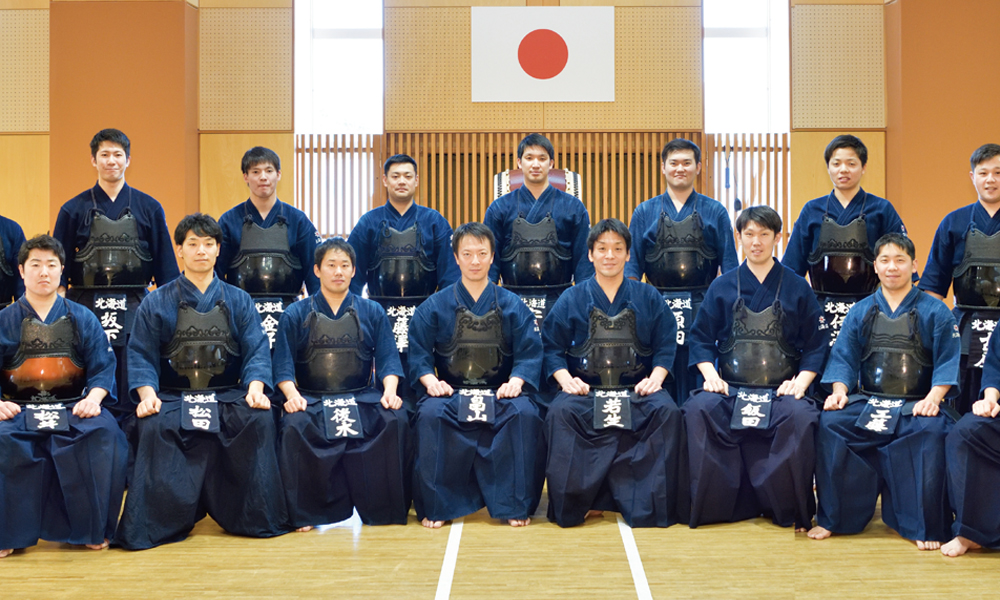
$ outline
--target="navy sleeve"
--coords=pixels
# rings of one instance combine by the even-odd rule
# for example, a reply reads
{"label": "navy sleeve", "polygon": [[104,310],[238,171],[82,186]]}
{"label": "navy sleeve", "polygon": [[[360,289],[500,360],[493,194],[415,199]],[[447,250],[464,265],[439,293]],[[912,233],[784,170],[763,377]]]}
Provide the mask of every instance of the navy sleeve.
{"label": "navy sleeve", "polygon": [[727,211],[723,207],[718,223],[719,238],[718,243],[720,247],[722,257],[721,268],[721,272],[725,273],[739,267],[739,261],[736,249],[734,231]]}
{"label": "navy sleeve", "polygon": [[390,375],[395,375],[401,378],[405,377],[391,324],[385,311],[380,305],[372,301],[367,303],[367,311],[374,331],[375,349],[374,359],[376,375],[380,381]]}
{"label": "navy sleeve", "polygon": [[116,359],[107,337],[97,317],[84,307],[82,310],[74,310],[74,316],[80,326],[81,342],[87,370],[87,385],[88,389],[99,388],[108,391],[108,396],[102,404],[106,406],[111,406],[117,404],[117,395],[115,377]]}
{"label": "navy sleeve", "polygon": [[933,318],[934,331],[932,336],[933,352],[933,368],[932,385],[937,386],[942,385],[959,386],[959,369],[961,345],[959,330],[953,315],[944,303],[932,297],[927,298],[934,301],[933,316],[929,315],[923,318]]}
{"label": "navy sleeve", "polygon": [[839,382],[847,386],[849,393],[857,388],[858,384],[861,361],[861,354],[865,346],[864,341],[861,337],[861,328],[864,316],[872,306],[872,302],[859,302],[853,306],[844,319],[840,332],[831,350],[828,362],[822,376],[822,383],[829,385]]}
{"label": "navy sleeve", "polygon": [[810,246],[810,241],[806,239],[808,234],[808,225],[805,215],[808,207],[804,207],[795,223],[782,259],[782,264],[790,269],[800,276],[805,276],[808,269],[807,255],[811,250]]}
{"label": "navy sleeve", "polygon": [[18,262],[18,254],[26,239],[23,229],[16,222],[10,221],[13,225],[10,232],[11,234],[10,238],[12,253],[6,257],[9,265],[13,267],[13,277],[15,281],[15,286],[14,301],[24,295],[25,291],[23,278],[21,278],[17,268]]}
{"label": "navy sleeve", "polygon": [[578,203],[581,209],[578,212],[575,236],[573,242],[574,279],[575,283],[579,283],[594,276],[595,271],[593,265],[589,259],[588,252],[587,240],[590,230],[590,221],[589,214],[585,206],[579,200],[574,197],[574,201]]}
{"label": "navy sleeve", "polygon": [[512,302],[508,303],[508,308],[512,313],[510,321],[512,327],[514,359],[514,366],[512,372],[512,377],[518,377],[533,389],[538,391],[543,359],[542,341],[535,327],[535,316],[518,297]]}
{"label": "navy sleeve", "polygon": [[224,213],[218,221],[223,233],[223,237],[218,259],[216,263],[215,271],[220,280],[224,282],[227,281],[228,267],[232,262],[238,251],[240,245],[242,221],[237,215],[234,208]]}
{"label": "navy sleeve", "polygon": [[309,295],[314,295],[320,292],[320,282],[313,268],[315,264],[315,252],[319,239],[319,235],[315,227],[304,214],[301,214],[296,247],[299,251],[299,260],[302,266],[304,278],[304,283]]}
{"label": "navy sleeve", "polygon": [[157,286],[162,286],[179,277],[179,270],[175,252],[167,225],[164,211],[161,205],[154,200],[150,199],[153,203],[151,212],[149,225],[152,230],[151,239],[147,240],[153,261],[153,272],[154,280]]}
{"label": "navy sleeve", "polygon": [[433,296],[417,307],[416,311],[410,320],[408,334],[408,367],[411,386],[416,386],[422,376],[429,374],[435,374],[433,350],[437,327],[435,311],[432,306],[435,300]]}
{"label": "navy sleeve", "polygon": [[[650,325],[651,336],[654,348],[653,365],[663,367],[669,372],[673,373],[676,353],[677,328],[676,319],[672,312],[668,311],[662,297],[656,293],[651,293],[647,299],[647,310],[652,319]],[[653,288],[645,284],[640,284],[652,292]]]}
{"label": "navy sleeve", "polygon": [[167,309],[165,289],[159,288],[144,298],[137,310],[133,327],[127,346],[128,385],[131,393],[143,386],[149,386],[159,392],[159,364],[162,323],[162,309]]}
{"label": "navy sleeve", "polygon": [[[68,202],[60,208],[54,227],[52,237],[60,241],[63,246],[66,256],[66,260],[64,265],[72,264],[75,259],[76,250],[75,245],[75,238],[78,224],[74,218],[72,212],[67,208]],[[60,281],[60,285],[64,287],[68,287],[68,281],[69,269],[64,268]]]}
{"label": "navy sleeve", "polygon": [[543,374],[546,380],[559,370],[568,368],[566,357],[566,350],[571,346],[573,339],[573,331],[570,316],[573,300],[572,287],[561,295],[543,321],[541,335],[543,346]]}
{"label": "navy sleeve", "polygon": [[987,388],[993,388],[1000,391],[1000,342],[998,342],[999,335],[991,335],[986,352],[983,369],[980,393],[980,398],[982,398],[984,393]]}
{"label": "navy sleeve", "polygon": [[241,378],[244,389],[253,381],[261,381],[266,388],[272,388],[272,374],[270,350],[270,345],[267,336],[263,333],[259,314],[255,308],[253,302],[247,293],[234,287],[230,287],[225,290],[227,302],[231,302],[232,309],[232,316],[240,345],[243,359]]}
{"label": "navy sleeve", "polygon": [[279,383],[287,381],[295,382],[294,358],[299,342],[298,335],[300,328],[301,320],[298,316],[298,310],[291,310],[299,303],[295,303],[281,315],[276,334],[272,361],[273,382],[276,390]]}
{"label": "navy sleeve", "polygon": [[629,224],[629,229],[632,240],[629,260],[625,266],[625,277],[641,280],[644,274],[644,262],[642,259],[646,254],[644,236],[647,226],[644,218],[644,214],[641,209],[643,205],[641,203],[633,212]]}
{"label": "navy sleeve", "polygon": [[938,294],[945,297],[952,283],[954,248],[949,231],[952,220],[949,216],[937,227],[919,285],[920,289]]}
{"label": "navy sleeve", "polygon": [[797,328],[795,344],[802,352],[800,363],[800,371],[811,371],[821,375],[825,364],[830,344],[830,331],[824,320],[824,315],[815,295],[804,280],[798,280],[800,284],[800,306],[795,321]]}
{"label": "navy sleeve", "polygon": [[368,224],[370,212],[365,214],[353,228],[348,238],[348,242],[354,250],[356,255],[355,266],[355,274],[350,285],[350,291],[360,297],[367,281],[367,276],[371,259],[368,250],[372,229]]}
{"label": "navy sleeve", "polygon": [[[726,316],[726,309],[724,300],[719,293],[721,287],[722,279],[716,279],[707,291],[703,303],[699,309],[687,339],[689,346],[689,367],[693,367],[700,363],[709,362],[714,365],[718,356],[717,341],[726,337],[725,330],[730,324]],[[733,274],[739,276],[738,271]]]}
{"label": "navy sleeve", "polygon": [[[436,212],[436,222],[434,227],[435,235],[435,245],[437,253],[435,260],[436,268],[438,275],[438,289],[442,289],[457,282],[462,277],[453,253],[451,243],[453,231],[446,219]],[[495,256],[494,265],[497,260]]]}
{"label": "navy sleeve", "polygon": [[484,219],[484,223],[493,233],[496,244],[496,250],[493,263],[490,268],[489,275],[490,280],[494,283],[498,283],[500,279],[500,268],[499,266],[500,258],[504,253],[504,239],[502,209],[497,199],[493,201],[487,209]]}

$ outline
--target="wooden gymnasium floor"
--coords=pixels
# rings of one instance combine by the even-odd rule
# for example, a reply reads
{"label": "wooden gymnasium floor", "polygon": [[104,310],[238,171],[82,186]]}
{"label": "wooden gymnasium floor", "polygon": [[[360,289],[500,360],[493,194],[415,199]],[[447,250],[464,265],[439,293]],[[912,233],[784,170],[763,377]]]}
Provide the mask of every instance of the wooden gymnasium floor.
{"label": "wooden gymnasium floor", "polygon": [[[200,522],[187,541],[137,553],[114,549],[98,552],[47,542],[0,560],[0,596],[4,598],[133,598],[248,598],[457,599],[557,599],[700,598],[725,599],[898,598],[997,598],[1000,593],[1000,552],[975,552],[957,559],[944,558],[939,552],[920,552],[877,519],[861,534],[816,542],[763,519],[691,529],[679,525],[664,529],[628,529],[614,512],[564,531],[537,515],[528,528],[515,529],[491,519],[483,510],[441,530],[426,530],[412,517],[408,526],[368,527],[350,524],[263,540],[227,536],[210,518]],[[545,515],[545,498],[538,514]]]}

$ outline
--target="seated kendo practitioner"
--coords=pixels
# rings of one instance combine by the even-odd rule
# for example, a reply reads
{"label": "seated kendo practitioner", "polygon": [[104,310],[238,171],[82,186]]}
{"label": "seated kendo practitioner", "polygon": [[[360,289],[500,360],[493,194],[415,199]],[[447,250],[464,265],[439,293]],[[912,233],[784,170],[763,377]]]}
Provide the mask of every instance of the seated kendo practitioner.
{"label": "seated kendo practitioner", "polygon": [[729,271],[739,266],[728,209],[719,202],[695,191],[694,186],[702,167],[700,147],[687,139],[673,139],[665,145],[661,153],[661,169],[666,179],[667,189],[665,193],[645,201],[636,207],[629,224],[633,242],[630,259],[626,266],[626,276],[640,281],[643,277],[661,292],[670,312],[676,317],[678,330],[675,363],[679,368],[672,370],[673,381],[667,386],[677,404],[682,405],[697,386],[697,375],[688,368],[690,330],[708,287],[720,272]]}
{"label": "seated kendo practitioner", "polygon": [[21,227],[17,222],[0,215],[0,310],[23,296],[24,290],[23,281],[18,272],[18,252],[25,240],[25,236]]}
{"label": "seated kendo practitioner", "polygon": [[951,536],[952,513],[948,505],[945,465],[945,437],[954,425],[955,410],[941,401],[958,382],[960,336],[953,316],[945,304],[914,286],[911,279],[917,268],[914,245],[908,237],[894,232],[877,240],[875,266],[881,285],[875,293],[858,303],[848,313],[822,378],[834,390],[825,401],[817,436],[816,486],[818,501],[816,524],[807,535],[822,540],[833,534],[861,533],[873,516],[880,492],[882,521],[906,539],[914,540],[920,550],[936,549]]}
{"label": "seated kendo practitioner", "polygon": [[280,159],[274,151],[263,147],[253,147],[245,152],[241,162],[242,174],[251,195],[247,200],[225,212],[218,220],[223,232],[222,246],[216,266],[217,275],[226,282],[249,293],[260,316],[262,327],[272,348],[281,314],[300,294],[304,284],[310,296],[318,292],[319,282],[311,268],[315,248],[320,238],[314,225],[302,211],[278,199],[277,187],[281,177]]}
{"label": "seated kendo practitioner", "polygon": [[268,342],[249,294],[222,281],[213,273],[223,234],[213,217],[198,213],[184,217],[175,230],[176,251],[184,270],[181,277],[151,293],[140,306],[128,352],[131,391],[141,400],[136,410],[134,464],[129,475],[129,491],[114,543],[135,550],[183,540],[207,513],[227,532],[252,537],[268,537],[287,532],[288,516],[276,458],[276,428],[266,393],[272,377]]}
{"label": "seated kendo practitioner", "polygon": [[593,276],[594,270],[587,258],[587,237],[590,226],[590,215],[581,200],[551,185],[549,174],[554,164],[555,153],[551,142],[542,134],[532,133],[520,141],[517,152],[517,165],[523,174],[523,185],[493,201],[487,209],[483,222],[492,230],[496,243],[496,259],[490,270],[491,280],[518,294],[535,313],[540,325],[560,294],[574,282],[579,283]]}
{"label": "seated kendo practitioner", "polygon": [[704,375],[704,389],[694,392],[682,408],[688,437],[691,486],[691,527],[718,522],[732,522],[765,515],[782,527],[794,526],[803,532],[811,524],[815,506],[812,483],[815,460],[815,434],[820,411],[807,392],[822,368],[829,348],[828,333],[819,305],[808,283],[774,258],[773,251],[782,226],[780,215],[767,206],[752,206],[742,211],[735,224],[746,259],[739,268],[721,275],[710,285],[691,333],[690,364]]}
{"label": "seated kendo practitioner", "polygon": [[688,493],[683,456],[685,449],[681,411],[662,385],[672,367],[676,348],[676,321],[654,286],[623,277],[632,239],[625,225],[616,219],[604,219],[594,226],[588,236],[589,259],[596,269],[596,276],[574,286],[561,295],[543,323],[544,374],[561,386],[547,413],[545,424],[548,451],[546,473],[549,498],[548,518],[563,527],[578,525],[603,510],[617,510],[631,527],[664,527],[688,519]]}
{"label": "seated kendo practitioner", "polygon": [[97,317],[85,307],[63,298],[57,293],[65,259],[63,247],[55,238],[42,234],[22,244],[17,257],[19,272],[25,283],[25,293],[15,303],[0,311],[0,468],[0,559],[17,549],[35,545],[39,539],[81,545],[97,550],[106,548],[117,523],[125,486],[128,450],[125,436],[101,402],[115,393],[115,357]]}
{"label": "seated kendo practitioner", "polygon": [[946,462],[948,470],[948,493],[955,515],[952,532],[955,537],[940,548],[946,556],[959,556],[970,550],[982,548],[1000,549],[1000,513],[997,509],[1000,496],[1000,396],[1000,336],[993,336],[989,344],[983,369],[981,399],[973,404],[971,412],[961,418],[946,438]]}
{"label": "seated kendo practitioner", "polygon": [[[317,525],[339,522],[350,518],[355,506],[363,522],[369,525],[406,524],[409,505],[407,459],[408,419],[395,390],[402,371],[389,320],[381,306],[348,290],[355,272],[353,248],[341,237],[324,240],[316,249],[314,268],[320,282],[320,292],[290,306],[281,318],[273,356],[274,380],[286,399],[278,435],[278,458],[292,527],[305,532]],[[377,391],[371,384],[373,363],[376,376],[383,381],[384,392]]]}
{"label": "seated kendo practitioner", "polygon": [[514,293],[489,281],[489,271],[496,252],[491,229],[475,221],[456,228],[451,244],[461,273],[460,281],[437,292],[418,307],[409,327],[410,377],[427,391],[418,404],[414,424],[416,443],[414,474],[414,503],[417,516],[427,528],[440,528],[446,520],[460,518],[487,506],[490,516],[516,527],[528,525],[541,497],[544,470],[544,441],[539,410],[527,395],[537,390],[542,360],[542,347],[533,314]]}
{"label": "seated kendo practitioner", "polygon": [[[367,284],[368,297],[380,304],[388,315],[404,372],[408,365],[408,324],[417,306],[436,291],[454,283],[460,277],[451,246],[452,227],[436,209],[416,204],[419,177],[415,160],[408,155],[396,154],[384,162],[382,181],[388,196],[386,203],[365,213],[351,231],[348,241],[356,251],[358,275],[351,282],[351,292],[360,296]],[[409,413],[414,413],[417,398],[406,377],[400,379],[397,391]]]}
{"label": "seated kendo practitioner", "polygon": [[861,186],[868,158],[868,150],[860,139],[852,135],[838,135],[825,148],[824,159],[834,188],[828,195],[811,200],[804,205],[794,226],[781,262],[800,276],[808,275],[829,327],[831,345],[835,341],[847,312],[857,301],[873,293],[879,282],[874,267],[874,243],[886,233],[906,233],[905,227],[895,208],[886,200],[865,191]]}
{"label": "seated kendo practitioner", "polygon": [[177,278],[179,273],[162,205],[153,197],[128,185],[125,180],[126,169],[131,165],[131,146],[129,138],[118,129],[104,129],[95,134],[90,143],[91,161],[99,177],[95,185],[66,202],[58,212],[52,235],[61,242],[66,252],[67,264],[60,284],[66,288],[66,297],[91,309],[99,319],[116,355],[117,404],[106,400],[105,404],[120,419],[131,417],[134,407],[129,401],[126,350],[128,340],[138,307],[152,282],[161,287]]}
{"label": "seated kendo practitioner", "polygon": [[961,336],[960,389],[954,405],[960,413],[966,413],[978,399],[986,350],[993,332],[1000,320],[1000,184],[1000,144],[985,144],[974,151],[970,159],[970,177],[977,194],[977,201],[949,213],[937,228],[919,286],[926,293],[943,300],[951,287],[954,294],[954,314]]}

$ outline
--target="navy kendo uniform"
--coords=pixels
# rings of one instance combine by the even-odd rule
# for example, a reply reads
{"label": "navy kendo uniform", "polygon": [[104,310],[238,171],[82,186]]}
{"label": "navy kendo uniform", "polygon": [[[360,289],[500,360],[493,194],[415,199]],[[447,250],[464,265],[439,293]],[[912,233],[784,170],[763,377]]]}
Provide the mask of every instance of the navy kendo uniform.
{"label": "navy kendo uniform", "polygon": [[273,355],[275,382],[292,381],[308,404],[306,410],[283,414],[279,430],[278,456],[292,527],[298,528],[342,521],[351,517],[355,506],[363,522],[369,525],[406,524],[409,505],[407,460],[408,422],[405,411],[384,408],[380,402],[382,394],[371,386],[373,362],[377,378],[403,374],[385,310],[375,303],[349,292],[335,315],[322,293],[291,305],[281,319]]}
{"label": "navy kendo uniform", "polygon": [[[1000,417],[979,417],[970,412],[960,419],[946,439],[946,458],[949,496],[955,515],[952,534],[964,537],[987,548],[1000,549],[1000,513],[997,509],[1000,496]],[[982,390],[979,397],[989,388],[1000,390],[1000,344],[994,336],[989,343],[982,375]]]}
{"label": "navy kendo uniform", "polygon": [[[589,510],[619,511],[631,527],[665,527],[688,518],[688,497],[684,434],[680,410],[665,389],[646,396],[637,396],[633,388],[658,366],[672,372],[676,345],[676,319],[667,311],[662,297],[654,287],[625,277],[612,303],[593,277],[570,288],[560,297],[543,323],[542,336],[545,353],[544,374],[550,379],[557,370],[565,369],[592,387],[589,396],[579,396],[559,391],[546,415],[548,518],[563,527],[581,524]],[[619,394],[630,404],[631,428],[609,425],[600,413],[601,428],[595,428],[595,396],[599,394]]]}
{"label": "navy kendo uniform", "polygon": [[968,412],[978,396],[982,377],[985,353],[993,330],[1000,321],[1000,234],[1000,211],[991,217],[979,201],[954,211],[944,218],[937,229],[919,287],[923,290],[947,296],[950,287],[954,287],[954,306],[953,313],[961,334],[961,391],[955,402],[959,413]]}
{"label": "navy kendo uniform", "polygon": [[[416,448],[414,471],[414,503],[418,519],[444,521],[468,515],[486,506],[492,518],[524,520],[533,514],[539,502],[544,478],[544,441],[540,411],[527,394],[537,390],[542,363],[542,347],[533,314],[514,293],[489,282],[477,301],[473,299],[461,281],[436,293],[418,307],[409,327],[410,375],[415,386],[423,375],[434,374],[456,391],[450,397],[423,396],[418,404],[414,425]],[[495,398],[496,390],[513,376],[523,379],[522,395],[514,398]],[[487,409],[475,412],[476,399],[486,397],[494,404],[493,416]]]}
{"label": "navy kendo uniform", "polygon": [[249,199],[224,213],[218,221],[223,233],[223,239],[215,270],[219,278],[249,293],[260,316],[262,326],[272,349],[281,313],[299,296],[304,283],[310,296],[319,292],[320,283],[311,266],[314,262],[314,254],[319,238],[316,228],[302,211],[277,199],[265,219]]}
{"label": "navy kendo uniform", "polygon": [[[718,372],[729,387],[729,395],[697,390],[683,407],[688,436],[692,501],[690,526],[735,521],[766,515],[780,526],[809,526],[815,509],[812,488],[818,408],[809,396],[798,399],[791,395],[773,396],[779,385],[805,371],[821,373],[828,349],[828,330],[823,323],[821,310],[807,282],[776,261],[761,283],[746,264],[717,278],[710,286],[691,333],[690,367],[707,361],[717,365]],[[741,402],[749,394],[763,402]]]}
{"label": "navy kendo uniform", "polygon": [[[351,281],[351,291],[360,296],[366,284],[369,298],[379,303],[389,315],[394,342],[397,347],[404,372],[408,370],[408,326],[416,308],[433,293],[458,281],[460,275],[451,245],[452,228],[445,218],[436,210],[414,203],[402,216],[388,200],[384,206],[375,208],[363,215],[351,232],[348,241],[354,249],[357,257],[357,276]],[[417,395],[407,378],[401,377],[397,391],[409,413],[415,412]]]}
{"label": "navy kendo uniform", "polygon": [[249,294],[214,277],[204,293],[184,276],[152,292],[141,304],[129,345],[130,389],[151,386],[163,402],[159,413],[135,419],[135,462],[129,480],[129,492],[115,542],[128,549],[143,549],[184,539],[198,521],[208,514],[229,533],[266,538],[286,532],[288,519],[275,451],[276,437],[275,424],[270,411],[251,408],[245,400],[249,382],[260,381],[270,388],[271,365],[267,339],[260,328],[260,320]]}
{"label": "navy kendo uniform", "polygon": [[540,326],[560,294],[574,282],[579,283],[595,275],[593,265],[588,259],[587,237],[590,229],[590,219],[587,209],[578,198],[549,185],[537,200],[525,185],[494,200],[487,209],[483,222],[492,230],[496,241],[496,259],[490,269],[490,279],[494,282],[502,282],[504,287],[518,294],[535,314]]}
{"label": "navy kendo uniform", "polygon": [[22,245],[26,240],[22,228],[13,220],[0,216],[0,310],[20,298],[24,293],[24,285],[18,269],[18,253]]}
{"label": "navy kendo uniform", "polygon": [[[83,419],[72,414],[73,406],[95,388],[105,389],[112,404],[115,392],[115,356],[96,317],[83,306],[58,297],[43,321],[24,297],[0,312],[0,353],[2,357],[2,399],[21,405],[21,413],[0,423],[0,549],[21,548],[35,545],[39,539],[81,545],[99,545],[114,534],[124,492],[128,453],[127,440],[108,410],[103,408],[98,416]],[[58,426],[53,409],[63,413]]]}
{"label": "navy kendo uniform", "polygon": [[708,287],[718,274],[739,267],[729,213],[720,202],[693,191],[679,211],[667,193],[642,202],[634,211],[629,226],[633,241],[630,259],[625,266],[625,277],[645,279],[660,291],[677,322],[678,331],[675,364],[679,367],[672,371],[673,381],[671,394],[679,406],[683,404],[692,390],[697,387],[698,374],[687,369],[690,331]]}
{"label": "navy kendo uniform", "polygon": [[876,241],[889,232],[906,234],[905,227],[895,208],[885,199],[868,193],[862,187],[844,208],[832,190],[829,195],[811,200],[804,205],[795,224],[781,262],[800,276],[808,275],[830,330],[830,344],[834,343],[847,313],[856,302],[874,292],[879,282],[874,267],[875,254],[874,249]]}
{"label": "navy kendo uniform", "polygon": [[52,235],[61,242],[66,253],[66,264],[60,284],[67,287],[66,297],[91,309],[98,318],[115,352],[117,364],[116,376],[118,405],[106,404],[117,414],[130,414],[134,407],[129,401],[126,348],[139,305],[146,296],[152,281],[161,287],[180,276],[176,258],[162,207],[158,201],[125,183],[113,202],[99,184],[66,202],[59,211]]}
{"label": "navy kendo uniform", "polygon": [[945,542],[950,539],[951,513],[947,502],[945,471],[945,438],[954,423],[953,413],[944,402],[937,417],[913,416],[911,408],[937,385],[955,386],[958,382],[959,341],[956,323],[945,304],[914,287],[893,312],[881,290],[858,302],[847,315],[823,376],[824,384],[844,383],[852,393],[844,409],[822,411],[817,439],[816,481],[818,500],[817,524],[833,533],[860,533],[872,518],[880,494],[882,520],[906,539]]}

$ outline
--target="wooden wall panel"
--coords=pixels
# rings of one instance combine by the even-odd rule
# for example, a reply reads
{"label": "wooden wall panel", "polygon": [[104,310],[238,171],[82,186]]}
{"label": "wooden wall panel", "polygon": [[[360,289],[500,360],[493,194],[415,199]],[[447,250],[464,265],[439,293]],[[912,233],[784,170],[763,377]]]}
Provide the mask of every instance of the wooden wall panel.
{"label": "wooden wall panel", "polygon": [[869,156],[865,175],[862,181],[862,186],[867,192],[886,198],[886,133],[881,131],[845,131],[791,132],[791,171],[793,175],[791,188],[792,218],[796,219],[806,201],[828,194],[833,189],[824,160],[824,150],[833,138],[841,134],[852,134],[862,139],[868,149]]}
{"label": "wooden wall panel", "polygon": [[291,8],[203,8],[199,10],[200,22],[200,130],[208,131],[291,131],[293,127],[292,112],[293,43],[292,38],[293,14]]}
{"label": "wooden wall panel", "polygon": [[886,104],[883,6],[858,6],[802,5],[791,9],[791,41],[792,129],[884,128],[886,124]]}
{"label": "wooden wall panel", "polygon": [[47,132],[49,128],[49,10],[17,10],[0,8],[0,132]]}
{"label": "wooden wall panel", "polygon": [[50,232],[56,215],[50,213],[49,198],[49,135],[0,135],[0,162],[3,166],[5,176],[0,177],[0,196],[3,200],[0,214],[16,221],[20,224],[29,238],[36,234]]}
{"label": "wooden wall panel", "polygon": [[201,134],[200,139],[200,211],[219,218],[223,212],[249,197],[247,186],[242,177],[241,160],[246,150],[257,145],[268,147],[276,152],[281,160],[281,180],[278,185],[278,197],[285,202],[293,205],[295,174],[294,136],[290,133],[227,133],[223,134]]}

